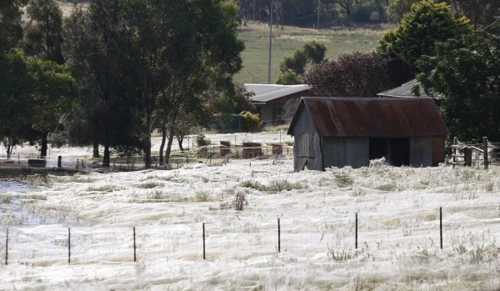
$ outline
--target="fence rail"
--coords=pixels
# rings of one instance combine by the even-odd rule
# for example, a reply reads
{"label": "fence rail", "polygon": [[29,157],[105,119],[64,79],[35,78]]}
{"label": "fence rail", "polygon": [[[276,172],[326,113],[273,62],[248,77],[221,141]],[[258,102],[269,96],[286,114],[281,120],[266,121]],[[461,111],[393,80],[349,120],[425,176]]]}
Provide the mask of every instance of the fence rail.
{"label": "fence rail", "polygon": [[489,164],[500,164],[500,142],[490,142],[487,137],[483,137],[483,143],[470,143],[460,142],[457,137],[454,137],[452,147],[451,145],[452,153],[452,163],[454,166],[457,165],[472,166],[473,164],[478,165],[482,164],[487,171]]}
{"label": "fence rail", "polygon": [[[252,146],[234,145],[213,145],[202,146],[182,152],[172,154],[167,165],[152,164],[156,168],[173,169],[182,167],[189,164],[202,163],[212,166],[220,165],[229,163],[233,159],[265,159],[269,158],[278,159],[285,157],[289,157],[293,155],[293,147],[285,144],[272,144],[252,143]],[[18,155],[9,159],[0,159],[0,162],[3,167],[19,167],[54,168],[80,170],[95,168],[100,168],[100,163],[94,160],[80,158],[70,159],[60,156],[51,159],[49,158],[40,159],[33,155],[22,156]],[[110,167],[113,169],[126,170],[134,170],[143,168],[143,156],[130,156],[128,157],[113,157],[110,161]],[[276,145],[280,145],[279,152],[276,152]]]}

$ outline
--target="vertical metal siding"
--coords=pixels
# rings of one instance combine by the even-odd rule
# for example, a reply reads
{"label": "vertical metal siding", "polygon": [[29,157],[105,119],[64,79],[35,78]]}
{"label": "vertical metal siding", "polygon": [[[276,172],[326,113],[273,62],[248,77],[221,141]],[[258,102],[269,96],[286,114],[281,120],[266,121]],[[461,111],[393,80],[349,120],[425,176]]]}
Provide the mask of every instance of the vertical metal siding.
{"label": "vertical metal siding", "polygon": [[432,165],[432,138],[426,137],[415,137],[410,139],[410,165],[413,167],[427,167]]}
{"label": "vertical metal siding", "polygon": [[322,163],[321,152],[320,139],[316,131],[309,113],[305,107],[298,113],[299,115],[297,121],[293,129],[294,143],[294,171],[297,172],[301,171],[305,162],[307,161],[307,168],[313,170],[323,170]]}
{"label": "vertical metal siding", "polygon": [[309,159],[308,162],[310,166],[309,169],[314,170],[322,171],[324,170],[323,165],[323,158],[321,148],[321,139],[316,131],[315,130],[310,141],[310,155],[314,157]]}
{"label": "vertical metal siding", "polygon": [[333,137],[331,138],[324,138],[324,143],[323,148],[324,156],[323,156],[325,168],[332,167],[337,167],[352,166],[353,168],[357,168],[369,165],[369,138],[364,137],[346,138],[339,138]]}

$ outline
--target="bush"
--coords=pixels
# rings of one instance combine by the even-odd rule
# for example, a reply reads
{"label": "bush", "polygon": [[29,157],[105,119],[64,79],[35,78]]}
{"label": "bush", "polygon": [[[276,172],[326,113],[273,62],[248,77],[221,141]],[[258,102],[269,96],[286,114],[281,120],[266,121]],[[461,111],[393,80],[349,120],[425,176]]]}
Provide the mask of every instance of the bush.
{"label": "bush", "polygon": [[276,81],[276,84],[289,85],[301,84],[301,79],[299,75],[294,71],[291,69],[287,69],[286,72],[279,71]]}
{"label": "bush", "polygon": [[199,147],[210,145],[211,143],[210,139],[206,138],[206,137],[203,133],[199,133],[201,134],[198,134],[196,140],[198,148]]}
{"label": "bush", "polygon": [[257,131],[261,129],[263,125],[258,114],[254,114],[250,112],[244,112],[241,114],[243,117],[243,130],[248,132],[248,131],[252,132]]}

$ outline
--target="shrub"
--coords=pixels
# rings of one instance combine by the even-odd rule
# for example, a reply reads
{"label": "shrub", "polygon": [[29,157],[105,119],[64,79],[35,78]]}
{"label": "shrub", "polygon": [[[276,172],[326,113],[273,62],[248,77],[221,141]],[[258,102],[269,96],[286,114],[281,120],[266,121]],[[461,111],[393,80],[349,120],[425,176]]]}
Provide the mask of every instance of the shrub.
{"label": "shrub", "polygon": [[261,129],[263,125],[258,114],[254,114],[250,112],[244,112],[241,114],[243,117],[243,127],[244,131],[248,131],[252,132],[257,131]]}
{"label": "shrub", "polygon": [[354,179],[353,178],[349,176],[349,174],[341,172],[342,173],[336,173],[335,176],[335,180],[339,188],[350,186],[354,183]]}
{"label": "shrub", "polygon": [[205,134],[201,133],[199,135],[198,133],[196,140],[198,148],[199,147],[210,145],[211,143],[210,139],[206,138]]}

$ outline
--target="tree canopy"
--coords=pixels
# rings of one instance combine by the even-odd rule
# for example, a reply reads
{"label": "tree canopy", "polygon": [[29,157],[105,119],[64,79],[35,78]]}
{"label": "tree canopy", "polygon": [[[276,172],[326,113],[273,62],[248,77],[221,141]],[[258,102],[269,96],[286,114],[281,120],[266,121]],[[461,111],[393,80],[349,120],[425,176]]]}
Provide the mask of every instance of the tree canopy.
{"label": "tree canopy", "polygon": [[500,38],[480,31],[476,31],[470,34],[466,34],[457,39],[451,39],[436,46],[436,52],[434,57],[425,56],[417,63],[422,73],[418,75],[418,79],[423,86],[420,90],[431,91],[442,99],[441,106],[443,116],[452,136],[456,136],[460,139],[470,141],[486,136],[493,140],[500,140],[500,89]]}
{"label": "tree canopy", "polygon": [[301,75],[305,72],[307,64],[317,64],[321,63],[324,59],[326,51],[326,46],[316,41],[310,41],[305,44],[302,49],[296,50],[292,56],[285,56],[280,63],[280,71],[278,74],[276,81],[277,84],[292,85],[301,83]]}
{"label": "tree canopy", "polygon": [[379,92],[389,89],[393,86],[388,73],[388,61],[376,53],[362,53],[357,52],[350,54],[346,54],[339,56],[338,60],[329,60],[311,67],[303,76],[304,82],[312,87],[314,94],[320,96],[366,97],[376,97]]}
{"label": "tree canopy", "polygon": [[431,0],[424,0],[413,5],[410,12],[404,15],[400,25],[394,30],[387,32],[383,37],[377,50],[382,56],[402,59],[413,71],[417,70],[415,63],[417,59],[424,55],[434,56],[434,50],[436,43],[461,36],[460,35],[471,32],[471,27],[468,20],[464,17],[454,19],[450,11],[450,6],[443,3],[436,3]]}
{"label": "tree canopy", "polygon": [[89,134],[105,147],[103,165],[109,165],[109,147],[127,144],[143,150],[146,168],[151,166],[151,133],[157,127],[165,138],[168,133],[167,158],[172,140],[178,130],[178,118],[189,113],[191,120],[202,120],[195,114],[206,116],[205,92],[214,90],[220,92],[235,92],[231,77],[240,70],[242,61],[240,55],[245,45],[237,38],[237,7],[233,1],[212,0],[163,1],[145,0],[115,1],[93,0],[87,10],[79,9],[68,19],[64,32],[64,48],[69,61],[74,64],[84,77],[79,81],[86,89],[88,98],[94,99],[92,109],[79,110],[80,114],[84,113],[102,123],[99,133]]}

